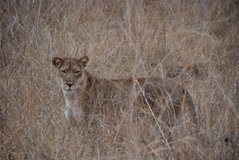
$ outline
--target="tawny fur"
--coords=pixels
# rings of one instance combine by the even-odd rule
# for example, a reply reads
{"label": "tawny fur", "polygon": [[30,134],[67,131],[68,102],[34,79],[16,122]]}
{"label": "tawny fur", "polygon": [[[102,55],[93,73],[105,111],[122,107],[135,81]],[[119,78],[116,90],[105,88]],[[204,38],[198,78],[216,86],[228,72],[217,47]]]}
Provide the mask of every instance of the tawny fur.
{"label": "tawny fur", "polygon": [[[95,112],[95,105],[105,109],[106,112],[110,110],[115,109],[120,105],[124,108],[128,105],[133,104],[133,106],[141,108],[143,110],[151,111],[153,115],[160,118],[167,110],[178,118],[185,110],[184,106],[188,106],[194,124],[197,125],[197,121],[195,111],[195,107],[192,99],[188,92],[179,84],[167,79],[157,78],[153,77],[143,78],[114,79],[114,80],[103,79],[97,78],[85,70],[86,65],[89,59],[86,55],[79,59],[54,57],[52,61],[53,65],[58,69],[58,73],[61,80],[61,85],[65,99],[66,107],[65,115],[71,122],[80,123],[83,117],[87,117],[91,112]],[[111,108],[106,108],[108,105],[105,104],[110,104]]]}

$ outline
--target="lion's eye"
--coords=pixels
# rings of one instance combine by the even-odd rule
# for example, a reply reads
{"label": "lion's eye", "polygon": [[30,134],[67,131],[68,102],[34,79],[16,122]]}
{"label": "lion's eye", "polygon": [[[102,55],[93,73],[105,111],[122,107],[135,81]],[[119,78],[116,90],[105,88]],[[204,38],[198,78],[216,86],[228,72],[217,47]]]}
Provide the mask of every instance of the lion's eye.
{"label": "lion's eye", "polygon": [[62,73],[66,74],[66,71],[64,70],[62,70]]}
{"label": "lion's eye", "polygon": [[79,74],[81,72],[79,71],[75,71],[75,74]]}
{"label": "lion's eye", "polygon": [[81,75],[81,71],[75,71],[75,75],[79,75],[80,76]]}

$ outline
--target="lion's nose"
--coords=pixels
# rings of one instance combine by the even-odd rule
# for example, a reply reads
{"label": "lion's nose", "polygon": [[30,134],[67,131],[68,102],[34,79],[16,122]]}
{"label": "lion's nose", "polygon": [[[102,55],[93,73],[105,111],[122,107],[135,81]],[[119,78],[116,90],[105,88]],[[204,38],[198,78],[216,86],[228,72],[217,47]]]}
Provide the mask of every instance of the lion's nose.
{"label": "lion's nose", "polygon": [[69,88],[74,84],[71,83],[66,83],[69,87]]}

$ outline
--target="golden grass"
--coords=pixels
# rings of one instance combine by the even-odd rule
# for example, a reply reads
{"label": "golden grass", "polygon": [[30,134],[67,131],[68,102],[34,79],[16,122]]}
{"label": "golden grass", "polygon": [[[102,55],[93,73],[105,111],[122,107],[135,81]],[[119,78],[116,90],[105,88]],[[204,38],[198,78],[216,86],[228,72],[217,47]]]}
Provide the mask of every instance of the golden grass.
{"label": "golden grass", "polygon": [[[1,77],[0,116],[1,140],[0,159],[237,159],[239,151],[239,100],[238,68],[239,64],[239,3],[235,0],[222,1],[218,0],[200,1],[183,1],[127,0],[123,1],[89,0],[49,1],[45,0],[35,1],[0,1],[1,24],[0,29],[1,50],[0,55]],[[184,79],[195,102],[200,126],[200,138],[196,138],[191,132],[191,127],[183,124],[169,128],[173,136],[172,142],[168,145],[162,137],[161,130],[146,117],[133,117],[133,122],[128,114],[123,114],[120,120],[112,120],[111,115],[104,115],[98,126],[90,125],[77,129],[69,126],[63,115],[64,109],[64,101],[58,82],[56,71],[52,65],[51,60],[53,56],[64,56],[79,57],[86,53],[90,58],[90,63],[86,69],[98,77],[113,78],[120,78],[130,76],[157,76],[164,77],[171,68],[189,66],[195,64],[200,67],[189,72],[185,68],[186,79]],[[196,78],[191,74],[197,74]]]}

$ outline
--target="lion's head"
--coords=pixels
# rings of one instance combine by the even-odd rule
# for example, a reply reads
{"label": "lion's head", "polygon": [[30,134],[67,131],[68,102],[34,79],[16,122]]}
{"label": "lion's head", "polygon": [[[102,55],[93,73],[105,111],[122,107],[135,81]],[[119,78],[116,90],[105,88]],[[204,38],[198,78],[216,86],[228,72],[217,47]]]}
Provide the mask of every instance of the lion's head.
{"label": "lion's head", "polygon": [[58,69],[58,73],[60,78],[61,78],[61,85],[62,89],[69,92],[78,89],[83,85],[85,81],[84,81],[86,77],[86,73],[85,69],[87,62],[88,64],[89,58],[86,56],[84,56],[79,59],[71,58],[64,58],[54,57],[52,60],[53,65]]}

